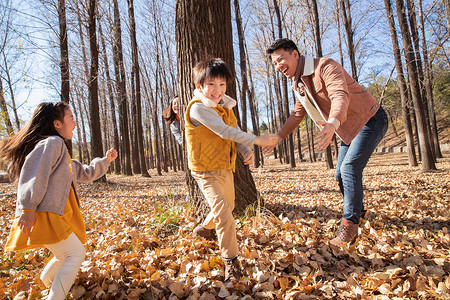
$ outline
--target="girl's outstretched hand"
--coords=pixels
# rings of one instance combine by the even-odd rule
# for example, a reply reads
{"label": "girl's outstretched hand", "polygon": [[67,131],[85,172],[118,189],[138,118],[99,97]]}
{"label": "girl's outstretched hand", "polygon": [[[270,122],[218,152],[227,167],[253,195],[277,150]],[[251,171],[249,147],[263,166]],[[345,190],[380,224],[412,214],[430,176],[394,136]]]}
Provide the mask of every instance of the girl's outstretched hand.
{"label": "girl's outstretched hand", "polygon": [[34,211],[22,211],[21,215],[20,215],[18,223],[19,227],[23,233],[25,233],[29,238],[31,234],[31,231],[36,221],[36,212]]}
{"label": "girl's outstretched hand", "polygon": [[118,152],[113,148],[112,148],[106,152],[106,157],[108,162],[110,163],[116,159],[118,155]]}

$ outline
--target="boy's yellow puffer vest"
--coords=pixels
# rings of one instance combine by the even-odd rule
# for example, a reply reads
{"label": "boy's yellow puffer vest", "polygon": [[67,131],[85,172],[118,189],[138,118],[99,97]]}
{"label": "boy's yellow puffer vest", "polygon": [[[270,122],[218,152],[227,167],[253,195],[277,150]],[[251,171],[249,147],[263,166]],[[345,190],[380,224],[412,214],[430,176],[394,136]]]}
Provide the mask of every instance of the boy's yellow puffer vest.
{"label": "boy's yellow puffer vest", "polygon": [[[185,131],[187,144],[188,160],[188,165],[190,169],[197,172],[206,171],[231,169],[235,170],[235,161],[236,157],[235,142],[227,139],[223,139],[205,126],[201,125],[196,127],[190,122],[189,115],[191,106],[196,102],[201,102],[200,98],[194,97],[188,105],[186,110],[185,125]],[[218,105],[213,108],[227,125],[235,127],[237,121],[232,109],[226,109]]]}

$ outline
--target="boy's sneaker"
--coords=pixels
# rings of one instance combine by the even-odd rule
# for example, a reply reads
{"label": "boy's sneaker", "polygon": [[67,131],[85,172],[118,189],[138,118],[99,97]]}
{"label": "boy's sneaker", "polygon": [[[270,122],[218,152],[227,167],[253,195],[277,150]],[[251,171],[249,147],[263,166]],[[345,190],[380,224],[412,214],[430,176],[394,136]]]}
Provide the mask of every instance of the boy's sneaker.
{"label": "boy's sneaker", "polygon": [[213,234],[213,230],[211,229],[207,229],[202,226],[204,225],[198,225],[193,231],[195,235],[199,236],[211,241],[212,240],[214,239]]}
{"label": "boy's sneaker", "polygon": [[239,262],[237,258],[236,257],[230,260],[225,260],[224,258],[225,272],[225,282],[233,281],[238,281],[242,276],[242,274]]}

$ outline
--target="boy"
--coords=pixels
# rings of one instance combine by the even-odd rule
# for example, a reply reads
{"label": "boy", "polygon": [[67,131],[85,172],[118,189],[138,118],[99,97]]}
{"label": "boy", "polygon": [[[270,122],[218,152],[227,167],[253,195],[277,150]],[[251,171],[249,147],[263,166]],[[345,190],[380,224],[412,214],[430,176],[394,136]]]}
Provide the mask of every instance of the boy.
{"label": "boy", "polygon": [[188,156],[188,165],[211,209],[203,224],[196,227],[194,231],[196,235],[211,239],[212,229],[216,229],[220,250],[225,262],[225,281],[238,280],[241,276],[241,270],[237,259],[238,251],[235,222],[232,213],[235,197],[234,191],[233,172],[235,168],[236,150],[242,154],[245,164],[251,164],[254,158],[252,150],[248,148],[254,144],[262,146],[274,144],[278,138],[274,135],[257,136],[241,131],[237,125],[237,121],[232,109],[236,105],[236,101],[225,94],[227,82],[233,79],[228,66],[220,59],[214,58],[201,61],[193,68],[193,80],[196,87],[193,98],[186,109],[185,128]]}

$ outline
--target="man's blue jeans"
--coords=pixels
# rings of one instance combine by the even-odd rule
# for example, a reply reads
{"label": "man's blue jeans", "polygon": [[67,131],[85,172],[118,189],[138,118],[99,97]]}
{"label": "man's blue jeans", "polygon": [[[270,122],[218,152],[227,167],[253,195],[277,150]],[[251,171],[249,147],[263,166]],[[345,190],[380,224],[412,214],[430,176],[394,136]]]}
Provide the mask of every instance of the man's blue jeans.
{"label": "man's blue jeans", "polygon": [[363,182],[362,184],[363,171],[371,155],[387,131],[388,125],[388,119],[384,110],[381,106],[376,114],[369,120],[349,145],[342,142],[339,151],[335,173],[335,177],[339,184],[340,189],[344,197],[343,218],[350,221],[355,224],[359,224],[360,216],[363,209]]}

